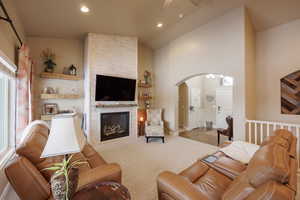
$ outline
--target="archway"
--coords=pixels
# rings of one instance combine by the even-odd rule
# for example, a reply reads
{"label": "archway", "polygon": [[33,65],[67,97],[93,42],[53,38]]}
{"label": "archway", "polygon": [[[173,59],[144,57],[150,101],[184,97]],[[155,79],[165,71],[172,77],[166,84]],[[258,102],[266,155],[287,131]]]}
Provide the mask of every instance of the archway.
{"label": "archway", "polygon": [[233,78],[231,77],[218,74],[196,74],[188,77],[176,84],[178,87],[178,120],[179,134],[195,140],[208,143],[213,145],[217,145],[217,128],[227,129],[228,125],[226,122],[226,117],[232,116],[233,94]]}

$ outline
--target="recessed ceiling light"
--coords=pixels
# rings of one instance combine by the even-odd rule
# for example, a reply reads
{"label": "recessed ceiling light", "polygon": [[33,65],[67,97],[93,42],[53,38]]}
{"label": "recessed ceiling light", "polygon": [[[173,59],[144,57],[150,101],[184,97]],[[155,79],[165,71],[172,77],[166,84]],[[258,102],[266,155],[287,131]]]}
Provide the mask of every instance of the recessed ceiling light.
{"label": "recessed ceiling light", "polygon": [[91,10],[86,6],[81,6],[80,10],[82,11],[80,12],[87,13]]}
{"label": "recessed ceiling light", "polygon": [[179,14],[179,18],[181,19],[185,16],[183,14]]}
{"label": "recessed ceiling light", "polygon": [[159,28],[163,27],[163,23],[157,23],[156,27],[157,26]]}

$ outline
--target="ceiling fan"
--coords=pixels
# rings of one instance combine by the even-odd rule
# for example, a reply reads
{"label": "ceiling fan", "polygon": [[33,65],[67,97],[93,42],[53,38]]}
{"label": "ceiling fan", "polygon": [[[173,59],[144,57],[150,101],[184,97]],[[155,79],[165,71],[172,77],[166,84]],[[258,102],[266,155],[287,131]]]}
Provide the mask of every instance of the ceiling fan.
{"label": "ceiling fan", "polygon": [[[189,1],[195,6],[197,7],[202,3],[206,1],[207,0],[187,0]],[[165,0],[164,5],[163,7],[166,8],[170,6],[170,4],[175,0]]]}

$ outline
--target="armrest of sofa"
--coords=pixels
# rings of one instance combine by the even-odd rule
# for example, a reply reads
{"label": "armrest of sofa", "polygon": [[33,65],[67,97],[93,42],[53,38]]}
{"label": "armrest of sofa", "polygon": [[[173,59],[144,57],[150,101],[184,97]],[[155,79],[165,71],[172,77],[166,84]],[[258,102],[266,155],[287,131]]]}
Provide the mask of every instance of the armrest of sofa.
{"label": "armrest of sofa", "polygon": [[[21,156],[16,158],[10,163],[8,165],[5,169],[5,173],[11,185],[14,189],[20,199],[48,199],[50,196],[50,185],[42,175],[38,169],[26,158]],[[32,189],[34,188],[34,192],[32,192],[33,190]]]}
{"label": "armrest of sofa", "polygon": [[189,179],[171,172],[164,172],[159,175],[159,176],[157,180],[158,188],[158,193],[161,199],[165,196],[166,196],[170,199],[179,200],[187,199],[192,200],[207,200],[207,199],[196,187]]}
{"label": "armrest of sofa", "polygon": [[117,164],[106,164],[86,171],[79,174],[79,178],[77,191],[81,189],[87,185],[97,182],[108,181],[114,181],[120,183],[121,183],[121,169],[119,165]]}
{"label": "armrest of sofa", "polygon": [[246,170],[247,166],[247,165],[244,164],[225,155],[223,152],[219,151],[212,155],[218,158],[217,159],[217,160],[211,163],[208,162],[203,159],[200,160],[205,163],[210,167],[223,174],[232,179],[232,180],[239,176],[242,172]]}

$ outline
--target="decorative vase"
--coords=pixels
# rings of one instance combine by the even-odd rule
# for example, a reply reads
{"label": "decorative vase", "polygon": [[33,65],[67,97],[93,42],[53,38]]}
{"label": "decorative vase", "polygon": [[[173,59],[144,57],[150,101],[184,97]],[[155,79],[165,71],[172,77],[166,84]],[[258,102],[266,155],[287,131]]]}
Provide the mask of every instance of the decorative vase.
{"label": "decorative vase", "polygon": [[69,177],[68,194],[67,194],[67,190],[66,185],[67,187],[66,181],[66,177],[63,175],[59,175],[53,174],[53,176],[51,178],[51,187],[53,198],[56,200],[66,200],[71,199],[73,195],[74,195],[77,188],[78,182],[78,175],[79,171],[78,168],[71,168],[69,172]]}
{"label": "decorative vase", "polygon": [[45,72],[52,73],[54,72],[54,66],[57,64],[55,63],[50,59],[44,62],[45,66],[46,64]]}

